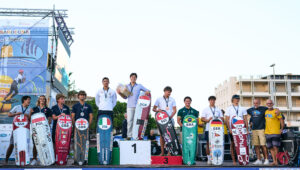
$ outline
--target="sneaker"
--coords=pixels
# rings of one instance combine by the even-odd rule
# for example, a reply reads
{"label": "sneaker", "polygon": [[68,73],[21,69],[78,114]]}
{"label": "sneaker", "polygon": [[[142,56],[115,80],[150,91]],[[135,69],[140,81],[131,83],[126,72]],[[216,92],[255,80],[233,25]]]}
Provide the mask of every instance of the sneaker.
{"label": "sneaker", "polygon": [[212,164],[211,160],[209,159],[208,158],[207,164],[210,165]]}
{"label": "sneaker", "polygon": [[30,165],[34,166],[35,165],[37,164],[37,161],[34,159],[33,159]]}
{"label": "sneaker", "polygon": [[264,165],[269,165],[269,160],[267,158],[264,162]]}
{"label": "sneaker", "polygon": [[258,159],[252,164],[255,165],[261,165],[262,163],[262,161]]}

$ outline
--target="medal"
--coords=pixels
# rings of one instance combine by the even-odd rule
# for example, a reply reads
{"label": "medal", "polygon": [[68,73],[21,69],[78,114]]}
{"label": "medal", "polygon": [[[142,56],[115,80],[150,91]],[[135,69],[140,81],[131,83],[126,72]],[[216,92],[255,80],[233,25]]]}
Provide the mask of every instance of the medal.
{"label": "medal", "polygon": [[130,96],[133,96],[133,93],[130,93]]}
{"label": "medal", "polygon": [[84,116],[84,112],[81,112],[80,115],[83,116]]}
{"label": "medal", "polygon": [[169,109],[169,107],[166,107],[167,112]]}

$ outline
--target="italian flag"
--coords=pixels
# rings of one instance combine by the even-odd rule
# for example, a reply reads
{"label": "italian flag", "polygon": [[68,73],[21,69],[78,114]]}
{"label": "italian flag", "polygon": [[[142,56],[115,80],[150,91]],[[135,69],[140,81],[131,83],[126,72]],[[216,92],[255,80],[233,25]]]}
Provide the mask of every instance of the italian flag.
{"label": "italian flag", "polygon": [[106,118],[103,118],[99,120],[99,124],[100,126],[107,125],[111,125],[111,123],[110,119]]}

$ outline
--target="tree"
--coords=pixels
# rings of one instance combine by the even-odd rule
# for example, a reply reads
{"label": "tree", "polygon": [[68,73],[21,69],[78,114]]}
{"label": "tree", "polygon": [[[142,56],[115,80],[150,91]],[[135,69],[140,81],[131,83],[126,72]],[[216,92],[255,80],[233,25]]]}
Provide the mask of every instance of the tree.
{"label": "tree", "polygon": [[[124,117],[124,113],[126,113],[126,103],[117,101],[117,103],[113,111],[114,113],[113,127],[116,129],[117,133],[121,130],[122,126],[122,123],[125,118]],[[88,101],[86,102],[91,105],[93,112],[93,120],[91,126],[91,131],[92,129],[94,133],[96,129],[96,122],[98,114],[98,108],[95,102],[95,99]]]}

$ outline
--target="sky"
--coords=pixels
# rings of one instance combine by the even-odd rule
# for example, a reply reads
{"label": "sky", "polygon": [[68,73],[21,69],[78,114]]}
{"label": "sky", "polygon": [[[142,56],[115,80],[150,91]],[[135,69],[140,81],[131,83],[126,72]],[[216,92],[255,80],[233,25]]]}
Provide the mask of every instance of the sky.
{"label": "sky", "polygon": [[[214,94],[214,88],[231,76],[243,76],[272,74],[271,64],[276,63],[275,72],[281,74],[291,73],[300,75],[300,1],[294,0],[211,0],[207,1],[195,0],[88,0],[81,1],[73,0],[0,0],[2,8],[33,8],[52,9],[54,4],[56,9],[67,9],[69,16],[66,20],[68,27],[75,27],[74,43],[71,47],[70,71],[73,72],[72,78],[76,84],[76,88],[80,90],[86,90],[89,96],[94,96],[98,89],[102,87],[101,81],[103,77],[110,77],[111,88],[115,89],[119,83],[129,83],[129,74],[135,71],[138,75],[137,83],[141,83],[152,91],[152,105],[158,97],[163,96],[163,87],[170,86],[174,89],[171,96],[175,98],[178,110],[184,106],[183,99],[186,95],[193,98],[192,106],[201,112],[208,104],[207,97]],[[119,101],[125,101],[119,96]]]}

